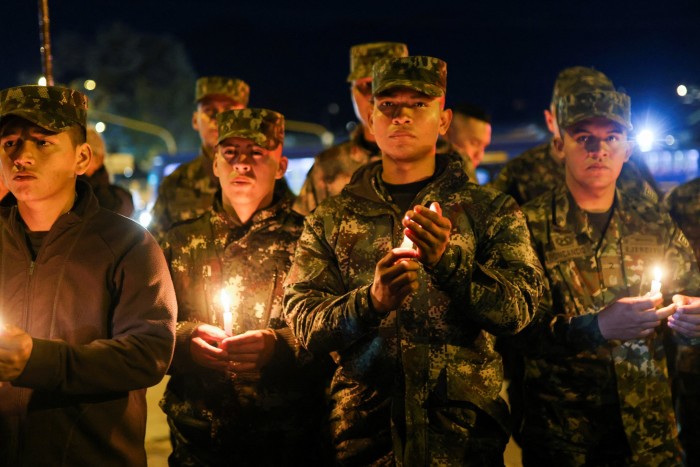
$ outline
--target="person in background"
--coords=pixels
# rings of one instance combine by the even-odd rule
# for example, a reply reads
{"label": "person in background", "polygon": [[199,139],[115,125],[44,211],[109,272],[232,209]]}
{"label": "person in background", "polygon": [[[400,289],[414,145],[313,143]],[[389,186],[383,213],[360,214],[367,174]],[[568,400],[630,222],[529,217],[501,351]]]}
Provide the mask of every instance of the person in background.
{"label": "person in background", "polygon": [[422,55],[382,60],[374,64],[372,85],[373,105],[367,122],[381,150],[381,159],[361,166],[340,195],[328,199],[307,217],[285,285],[284,316],[303,345],[314,354],[338,353],[338,366],[331,384],[331,431],[337,464],[351,465],[502,465],[507,436],[507,403],[498,396],[503,382],[501,360],[493,348],[495,336],[519,332],[532,318],[542,289],[542,269],[530,244],[524,217],[510,196],[469,183],[459,154],[437,154],[436,141],[450,127],[451,111],[445,108],[447,64],[439,59]]}
{"label": "person in background", "polygon": [[[697,442],[700,437],[700,352],[696,346],[679,345],[676,350],[676,354],[674,363],[675,369],[674,393],[677,417],[679,424],[679,438],[683,447],[685,456],[684,461],[687,466],[700,465],[700,447]],[[679,226],[688,239],[698,261],[700,261],[700,176],[683,184],[675,187],[666,194],[663,200],[663,205],[665,209]]]}
{"label": "person in background", "polygon": [[[564,183],[523,206],[535,247],[544,266],[548,284],[536,321],[514,338],[525,357],[524,398],[524,418],[520,428],[524,466],[639,465],[681,465],[681,455],[667,369],[665,338],[667,333],[687,345],[700,344],[700,271],[687,240],[670,216],[661,210],[657,202],[637,190],[620,189],[616,182],[633,149],[627,135],[631,128],[630,96],[613,90],[596,90],[558,96],[555,102],[560,136],[554,143],[565,164]],[[662,276],[653,270],[660,267],[664,272]]]}
{"label": "person in background", "polygon": [[[508,161],[493,181],[488,185],[512,196],[521,205],[564,183],[564,172],[563,155],[556,148],[556,140],[562,138],[557,123],[555,103],[559,96],[597,90],[606,91],[615,91],[613,83],[605,74],[593,68],[574,66],[560,71],[555,82],[550,107],[544,111],[546,125],[552,135],[549,141],[539,145]],[[643,160],[632,155],[624,165],[617,182],[619,187],[626,190],[634,190],[656,201],[659,197],[660,191],[657,187],[653,177]]]}
{"label": "person in background", "polygon": [[384,58],[408,56],[408,49],[406,44],[394,42],[374,42],[351,46],[350,52],[350,72],[346,80],[350,83],[350,92],[354,110],[359,123],[351,135],[349,140],[331,147],[317,155],[297,198],[294,207],[297,212],[306,215],[312,211],[326,198],[338,194],[349,180],[348,176],[360,165],[379,158],[381,153],[367,124],[368,115],[371,109],[371,99],[372,67],[375,62]]}
{"label": "person in background", "polygon": [[100,207],[88,183],[78,179],[88,168],[93,151],[86,141],[87,96],[73,90],[54,86],[20,86],[0,91],[0,165],[5,184],[10,190],[0,209],[0,404],[0,465],[23,466],[56,465],[147,466],[144,442],[146,427],[146,389],[162,380],[171,361],[175,337],[176,298],[163,254],[152,236],[136,222]]}
{"label": "person in background", "polygon": [[462,103],[451,107],[454,116],[445,137],[446,141],[451,145],[452,149],[457,151],[464,159],[467,174],[471,182],[478,183],[476,169],[481,163],[484,157],[485,151],[491,142],[492,129],[490,116],[480,107],[467,103]]}
{"label": "person in background", "polygon": [[325,406],[321,359],[315,359],[300,346],[282,318],[282,286],[302,227],[303,217],[292,210],[293,195],[275,193],[275,183],[286,172],[287,158],[283,155],[284,117],[273,110],[249,108],[222,112],[218,117],[219,142],[214,155],[213,170],[220,187],[209,210],[201,217],[175,225],[165,236],[163,245],[175,286],[179,308],[176,351],[170,371],[171,377],[161,403],[171,429],[173,448],[169,461],[171,466],[268,465],[324,465],[326,453],[322,431]]}
{"label": "person in background", "polygon": [[212,205],[214,196],[219,186],[217,178],[213,174],[212,166],[214,151],[218,138],[216,118],[219,113],[228,110],[245,108],[249,103],[250,87],[246,82],[237,78],[216,76],[199,77],[195,85],[195,109],[192,116],[192,128],[199,133],[201,144],[199,155],[191,161],[182,164],[162,180],[158,189],[158,194],[152,212],[152,219],[149,229],[158,239],[175,223],[197,217],[209,210]]}
{"label": "person in background", "polygon": [[87,133],[87,141],[92,149],[92,157],[85,173],[78,178],[85,180],[91,187],[101,206],[122,215],[126,217],[131,217],[134,212],[134,205],[132,196],[130,192],[120,186],[110,182],[109,174],[106,169],[104,162],[106,151],[105,144],[101,134],[97,132],[94,128],[88,128]]}

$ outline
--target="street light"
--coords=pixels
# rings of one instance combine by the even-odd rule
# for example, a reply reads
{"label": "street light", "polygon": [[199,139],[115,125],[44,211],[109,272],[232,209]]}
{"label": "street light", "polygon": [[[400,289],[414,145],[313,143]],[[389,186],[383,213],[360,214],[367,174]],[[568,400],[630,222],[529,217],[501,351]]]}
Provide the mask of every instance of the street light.
{"label": "street light", "polygon": [[98,110],[90,110],[90,115],[99,119],[104,122],[110,123],[157,136],[162,139],[167,149],[167,154],[172,155],[177,154],[177,146],[174,138],[170,132],[166,129],[157,125],[150,123],[134,119],[116,115],[106,112]]}

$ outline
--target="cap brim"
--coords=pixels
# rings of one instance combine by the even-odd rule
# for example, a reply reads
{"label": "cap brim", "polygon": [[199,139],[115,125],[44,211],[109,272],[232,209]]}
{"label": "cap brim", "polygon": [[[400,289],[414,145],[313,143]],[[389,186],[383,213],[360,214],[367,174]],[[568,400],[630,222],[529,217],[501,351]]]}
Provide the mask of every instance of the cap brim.
{"label": "cap brim", "polygon": [[405,88],[412,89],[432,97],[441,97],[445,95],[444,91],[440,87],[430,83],[416,83],[415,81],[407,80],[391,80],[383,82],[373,90],[373,97],[394,88]]}
{"label": "cap brim", "polygon": [[0,119],[0,123],[7,117],[13,115],[24,119],[44,129],[58,133],[65,131],[76,125],[80,125],[79,123],[57,116],[53,118],[48,123],[45,119],[37,118],[37,112],[33,110],[19,109],[15,109],[5,112]]}

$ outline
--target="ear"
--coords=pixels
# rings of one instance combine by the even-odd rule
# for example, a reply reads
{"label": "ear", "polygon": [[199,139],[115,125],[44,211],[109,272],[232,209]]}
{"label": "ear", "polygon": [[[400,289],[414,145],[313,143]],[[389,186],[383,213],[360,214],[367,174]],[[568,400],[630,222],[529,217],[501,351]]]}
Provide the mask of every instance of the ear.
{"label": "ear", "polygon": [[199,131],[198,118],[198,110],[196,110],[193,112],[192,119],[192,127],[195,131]]}
{"label": "ear", "polygon": [[563,138],[559,137],[560,136],[556,136],[552,139],[552,143],[557,152],[561,154],[563,154],[564,143]]}
{"label": "ear", "polygon": [[439,134],[443,136],[446,134],[450,126],[453,117],[453,113],[451,109],[442,110],[440,115],[439,130]]}
{"label": "ear", "polygon": [[276,179],[280,179],[285,175],[288,165],[288,158],[285,156],[281,155],[279,160],[278,169],[276,175]]}
{"label": "ear", "polygon": [[214,175],[218,178],[220,178],[219,169],[219,160],[220,158],[218,146],[215,149],[215,151],[213,159],[213,171]]}
{"label": "ear", "polygon": [[76,159],[75,171],[76,175],[80,175],[84,174],[87,170],[91,160],[93,156],[91,146],[87,143],[82,143],[76,147],[75,151]]}
{"label": "ear", "polygon": [[374,105],[373,105],[368,113],[369,114],[367,117],[367,122],[368,128],[371,134],[374,135],[374,130],[373,128],[374,120],[373,116],[374,112]]}
{"label": "ear", "polygon": [[635,146],[635,142],[634,141],[630,141],[628,140],[627,142],[627,146],[625,156],[625,162],[629,161],[630,158]]}

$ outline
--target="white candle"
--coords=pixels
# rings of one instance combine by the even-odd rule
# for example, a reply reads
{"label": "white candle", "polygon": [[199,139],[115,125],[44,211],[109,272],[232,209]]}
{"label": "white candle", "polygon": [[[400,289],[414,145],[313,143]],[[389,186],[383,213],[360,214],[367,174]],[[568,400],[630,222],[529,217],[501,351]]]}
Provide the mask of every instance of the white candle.
{"label": "white candle", "polygon": [[232,314],[230,310],[230,298],[228,294],[225,289],[222,289],[220,296],[223,309],[223,313],[224,329],[225,333],[230,336],[232,333],[233,322],[233,318]]}
{"label": "white candle", "polygon": [[652,281],[650,290],[650,294],[652,295],[660,292],[661,288],[661,282],[662,272],[660,268],[655,266],[654,271],[654,278]]}

